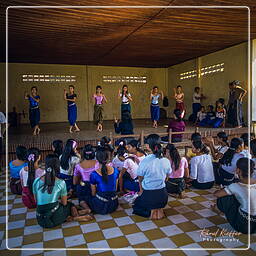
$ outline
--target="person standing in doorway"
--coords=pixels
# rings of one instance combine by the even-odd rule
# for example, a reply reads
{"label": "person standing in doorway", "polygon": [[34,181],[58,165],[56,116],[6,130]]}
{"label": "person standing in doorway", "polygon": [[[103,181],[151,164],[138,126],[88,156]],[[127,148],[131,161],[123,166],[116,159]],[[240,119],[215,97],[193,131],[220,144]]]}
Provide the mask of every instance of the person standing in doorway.
{"label": "person standing in doorway", "polygon": [[79,132],[80,130],[76,123],[77,117],[77,108],[76,104],[77,94],[76,95],[74,91],[74,87],[75,86],[71,85],[69,87],[69,92],[68,94],[65,88],[64,91],[64,100],[68,101],[67,102],[68,118],[70,125],[69,132],[72,133],[73,133],[72,129],[75,128],[74,132]]}
{"label": "person standing in doorway", "polygon": [[228,123],[232,125],[233,127],[240,128],[243,126],[243,120],[242,103],[243,99],[247,92],[246,90],[241,87],[240,86],[240,81],[236,80],[230,83],[229,84],[230,93],[229,91],[228,111]]}

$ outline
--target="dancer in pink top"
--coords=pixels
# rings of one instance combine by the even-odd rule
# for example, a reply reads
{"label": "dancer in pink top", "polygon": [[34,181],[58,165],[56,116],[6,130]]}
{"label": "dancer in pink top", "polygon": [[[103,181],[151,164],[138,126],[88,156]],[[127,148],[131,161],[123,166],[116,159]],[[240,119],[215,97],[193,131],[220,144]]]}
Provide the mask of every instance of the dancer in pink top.
{"label": "dancer in pink top", "polygon": [[103,121],[103,104],[104,102],[107,103],[107,100],[105,96],[102,91],[102,87],[100,86],[96,86],[96,92],[97,93],[93,94],[93,100],[95,101],[94,110],[94,120],[97,126],[97,131],[101,132],[103,129],[103,125],[102,127]]}

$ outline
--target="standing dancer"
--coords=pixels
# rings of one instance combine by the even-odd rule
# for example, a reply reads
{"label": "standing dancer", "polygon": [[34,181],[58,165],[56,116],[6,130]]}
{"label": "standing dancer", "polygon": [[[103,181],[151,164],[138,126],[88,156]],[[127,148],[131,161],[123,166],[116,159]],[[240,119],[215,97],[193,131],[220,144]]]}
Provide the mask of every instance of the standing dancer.
{"label": "standing dancer", "polygon": [[29,118],[31,127],[35,130],[33,130],[33,135],[39,135],[40,131],[39,125],[40,119],[40,111],[39,107],[40,97],[38,94],[36,85],[31,88],[31,95],[29,95],[26,91],[25,94],[25,99],[28,100],[29,100]]}
{"label": "standing dancer", "polygon": [[96,86],[96,92],[97,93],[93,94],[93,99],[95,100],[94,111],[94,120],[97,125],[97,131],[101,132],[103,128],[102,124],[103,122],[103,104],[104,102],[107,103],[107,100],[105,96],[102,92],[102,87],[100,86]]}
{"label": "standing dancer", "polygon": [[184,117],[185,113],[184,95],[184,92],[182,90],[182,86],[178,85],[175,89],[174,87],[174,97],[176,101],[176,109],[179,109],[180,110],[182,114],[182,118]]}
{"label": "standing dancer", "polygon": [[160,117],[160,111],[159,102],[159,98],[163,99],[163,93],[162,91],[158,92],[158,88],[156,85],[151,91],[150,97],[151,103],[150,109],[151,113],[151,118],[153,122],[153,128],[157,128],[158,124],[158,121]]}
{"label": "standing dancer", "polygon": [[74,93],[74,87],[75,86],[71,85],[69,87],[69,92],[68,94],[65,88],[64,91],[64,100],[66,100],[68,105],[67,106],[68,114],[68,118],[70,125],[69,132],[72,133],[73,133],[72,129],[73,127],[75,128],[75,132],[79,132],[80,130],[77,125],[76,123],[77,117],[77,107],[75,102],[77,98],[77,94]]}
{"label": "standing dancer", "polygon": [[128,91],[128,87],[127,85],[123,85],[122,90],[122,91],[119,90],[118,94],[118,98],[121,98],[122,101],[121,106],[121,116],[124,111],[129,111],[131,114],[131,110],[130,101],[132,101],[132,99],[131,95]]}

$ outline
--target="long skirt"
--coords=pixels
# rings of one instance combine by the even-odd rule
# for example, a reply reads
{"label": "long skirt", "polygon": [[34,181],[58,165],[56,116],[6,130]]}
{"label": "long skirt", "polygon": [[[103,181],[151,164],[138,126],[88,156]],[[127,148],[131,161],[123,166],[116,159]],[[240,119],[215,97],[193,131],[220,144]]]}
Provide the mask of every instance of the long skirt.
{"label": "long skirt", "polygon": [[159,105],[152,105],[152,103],[150,107],[151,115],[151,120],[154,121],[158,121],[160,118],[160,109]]}
{"label": "long skirt", "polygon": [[176,109],[178,109],[182,112],[185,111],[185,106],[184,102],[176,102]]}
{"label": "long skirt", "polygon": [[98,104],[94,105],[94,121],[96,125],[101,124],[102,124],[103,120],[103,106],[101,105],[96,105]]}
{"label": "long skirt", "polygon": [[218,118],[216,117],[213,121],[213,128],[217,128],[221,127],[222,123],[223,125],[224,119],[222,118]]}
{"label": "long skirt", "polygon": [[72,175],[68,175],[61,173],[60,172],[58,176],[61,180],[62,179],[65,181],[68,193],[71,189],[74,189],[73,181],[73,177]]}
{"label": "long skirt", "polygon": [[129,173],[128,172],[124,172],[126,173],[123,176],[123,185],[124,189],[128,189],[127,190],[136,192],[140,191],[140,188],[138,179],[132,179]]}
{"label": "long skirt", "polygon": [[36,208],[36,204],[34,196],[30,191],[28,187],[23,187],[22,192],[22,201],[25,206],[30,209]]}
{"label": "long skirt", "polygon": [[[227,220],[234,229],[239,232],[246,234],[251,233],[255,233],[256,231],[256,216],[252,216],[248,215],[249,214],[245,212],[240,209],[240,204],[237,200],[234,195],[229,195],[217,199],[217,206],[220,211],[224,213],[227,219]],[[250,221],[250,230],[248,230],[248,221]]]}
{"label": "long skirt", "polygon": [[135,214],[146,218],[150,217],[151,213],[151,210],[156,209],[160,209],[165,207],[168,201],[168,194],[166,189],[164,186],[164,188],[156,190],[143,190],[143,192],[139,197],[138,196],[134,202],[133,209],[133,214]]}
{"label": "long skirt", "polygon": [[30,108],[29,111],[29,118],[31,127],[33,128],[37,125],[39,124],[40,120],[40,111],[39,107],[37,108]]}
{"label": "long skirt", "polygon": [[118,198],[116,192],[98,192],[97,191],[96,196],[91,196],[89,199],[88,204],[93,213],[100,214],[108,214],[114,212],[118,207]]}
{"label": "long skirt", "polygon": [[10,189],[13,194],[17,194],[20,195],[22,194],[22,191],[21,180],[17,178],[12,178],[11,176],[10,181]]}
{"label": "long skirt", "polygon": [[121,114],[126,111],[127,111],[131,113],[131,107],[130,103],[126,104],[121,104]]}
{"label": "long skirt", "polygon": [[77,107],[75,103],[74,105],[72,105],[68,106],[68,119],[71,126],[72,126],[76,123],[77,117]]}
{"label": "long skirt", "polygon": [[220,184],[225,185],[230,185],[230,184],[235,182],[235,175],[226,171],[220,167],[219,167],[218,171],[217,169],[215,180],[216,178],[216,183],[220,185]]}
{"label": "long skirt", "polygon": [[76,189],[79,202],[80,203],[81,201],[88,202],[88,201],[91,196],[91,187],[89,182],[87,180],[86,182],[82,182],[76,186]]}
{"label": "long skirt", "polygon": [[58,202],[54,202],[56,203],[52,203],[43,205],[38,205],[36,210],[37,220],[39,225],[44,228],[51,228],[59,225],[65,222],[68,216],[71,216],[71,208],[73,204],[69,202],[65,206]]}
{"label": "long skirt", "polygon": [[208,189],[209,189],[213,187],[214,183],[214,181],[210,182],[200,183],[196,180],[193,180],[192,182],[192,186],[197,189],[203,189],[201,190]]}
{"label": "long skirt", "polygon": [[243,119],[242,106],[242,102],[238,100],[234,100],[236,101],[232,104],[230,104],[228,111],[228,123],[232,125],[233,126],[242,126],[243,124]]}
{"label": "long skirt", "polygon": [[173,194],[181,194],[185,189],[186,185],[184,179],[185,178],[169,178],[166,183],[166,188],[168,193]]}

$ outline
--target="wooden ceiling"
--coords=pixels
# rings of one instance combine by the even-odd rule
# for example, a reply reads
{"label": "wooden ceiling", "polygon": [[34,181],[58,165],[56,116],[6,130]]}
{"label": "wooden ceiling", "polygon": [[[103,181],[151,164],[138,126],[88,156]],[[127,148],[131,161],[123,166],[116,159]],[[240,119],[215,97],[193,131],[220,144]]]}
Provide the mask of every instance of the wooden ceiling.
{"label": "wooden ceiling", "polygon": [[[9,62],[59,64],[78,64],[124,66],[166,67],[246,41],[248,33],[248,10],[244,8],[235,8],[229,9],[225,8],[211,9],[195,8],[170,9],[162,7],[163,8],[136,8],[130,9],[126,8],[90,9],[86,8],[80,9],[71,8],[51,9],[41,9],[35,8],[31,9],[9,8],[8,13],[8,42]],[[145,0],[131,1],[127,0],[105,1],[98,0],[86,1],[67,1],[63,0],[59,1],[41,0],[21,1],[10,1],[1,4],[1,37],[0,41],[1,51],[1,61],[5,61],[5,7],[10,6],[49,5],[65,6],[70,5],[89,6],[112,5],[118,6],[137,5],[173,6],[198,5],[217,6],[238,5],[249,6],[251,11],[251,37],[256,39],[256,0],[245,1],[219,0],[172,0],[167,1],[161,0]]]}

